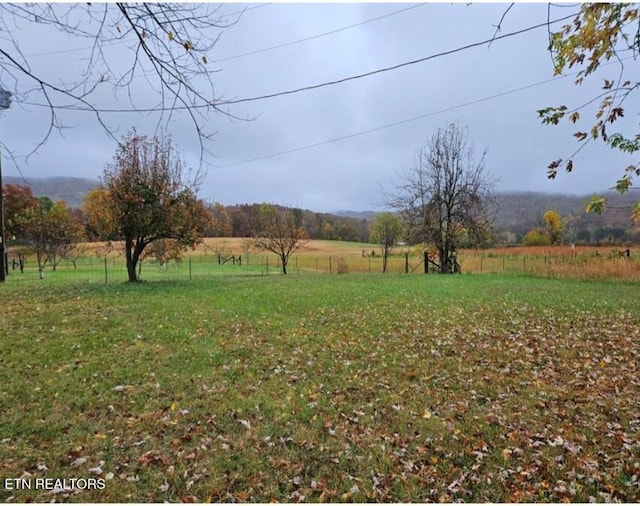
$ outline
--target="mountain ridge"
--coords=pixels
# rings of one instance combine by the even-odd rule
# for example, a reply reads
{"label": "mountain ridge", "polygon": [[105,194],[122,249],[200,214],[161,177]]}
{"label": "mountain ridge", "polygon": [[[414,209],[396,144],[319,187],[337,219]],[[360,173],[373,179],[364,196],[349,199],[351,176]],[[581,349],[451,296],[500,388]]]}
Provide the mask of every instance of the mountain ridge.
{"label": "mountain ridge", "polygon": [[[586,204],[593,194],[580,195],[557,192],[552,193],[523,190],[522,191],[496,192],[492,209],[494,220],[494,228],[499,233],[511,233],[521,236],[532,228],[541,225],[542,214],[547,210],[554,209],[563,217],[568,218],[567,226],[580,230],[591,228],[623,230],[629,230],[633,228],[630,221],[630,207],[637,199],[637,195],[629,193],[622,195],[610,191],[604,192],[608,199],[608,206],[602,215],[585,214]],[[53,177],[25,179],[13,176],[5,176],[3,180],[4,184],[18,184],[30,186],[35,196],[47,196],[55,201],[64,200],[69,207],[81,207],[85,195],[100,184],[98,180],[86,178],[57,176]],[[360,211],[343,209],[330,213],[319,213],[357,220],[372,220],[379,211],[368,210]],[[241,204],[235,204],[226,208],[237,207]]]}

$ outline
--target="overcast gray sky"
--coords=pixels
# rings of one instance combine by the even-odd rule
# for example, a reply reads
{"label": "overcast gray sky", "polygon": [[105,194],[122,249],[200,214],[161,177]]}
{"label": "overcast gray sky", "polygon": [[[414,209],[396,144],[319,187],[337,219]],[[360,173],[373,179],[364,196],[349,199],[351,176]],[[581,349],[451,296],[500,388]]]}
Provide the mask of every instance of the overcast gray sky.
{"label": "overcast gray sky", "polygon": [[[546,27],[523,34],[417,64],[323,88],[230,106],[234,116],[255,118],[248,122],[212,114],[210,128],[218,133],[207,147],[214,155],[200,191],[203,199],[228,204],[266,201],[323,211],[381,209],[381,187],[391,184],[398,170],[410,166],[416,151],[429,139],[435,127],[454,121],[467,128],[478,154],[487,148],[487,168],[498,180],[497,191],[525,190],[573,193],[599,192],[613,185],[631,160],[603,146],[591,144],[576,159],[573,174],[560,173],[554,182],[545,177],[549,161],[569,156],[577,146],[571,125],[542,126],[535,111],[548,105],[578,105],[600,92],[601,78],[590,78],[578,89],[570,76],[543,83],[554,78]],[[403,63],[491,38],[508,4],[464,4],[334,3],[304,4],[274,3],[261,6],[252,3],[236,25],[224,30],[214,51],[208,56],[215,74],[216,96],[228,99],[253,97],[317,84]],[[23,177],[68,176],[98,178],[115,152],[115,142],[106,135],[91,113],[69,113],[63,118],[72,128],[54,134],[25,164],[24,157],[44,135],[49,120],[45,109],[14,102],[11,109],[0,113],[0,136],[19,162],[3,157],[3,173]],[[55,80],[73,80],[88,52],[86,40],[68,38],[27,24],[13,34],[35,66]],[[500,35],[547,21],[547,4],[516,4],[505,16]],[[189,166],[198,167],[199,151],[195,130],[185,114],[177,114],[169,129]],[[139,133],[153,134],[157,116],[121,113],[108,115],[108,122],[124,133],[135,125]],[[102,92],[93,101],[101,107],[120,107],[124,97]],[[551,7],[551,19],[577,12],[577,6]],[[155,92],[142,77],[134,85],[139,94],[152,97]],[[235,12],[246,5],[225,3],[222,11]],[[600,76],[617,76],[617,68],[611,66],[600,71]],[[269,48],[336,31],[307,41]],[[113,58],[127,47],[110,48]],[[637,117],[624,119],[637,123]]]}

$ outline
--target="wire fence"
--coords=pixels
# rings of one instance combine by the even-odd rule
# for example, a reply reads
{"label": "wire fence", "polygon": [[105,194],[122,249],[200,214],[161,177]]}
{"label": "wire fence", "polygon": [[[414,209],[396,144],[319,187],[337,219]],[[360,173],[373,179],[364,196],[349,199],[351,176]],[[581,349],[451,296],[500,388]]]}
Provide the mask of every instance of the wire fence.
{"label": "wire fence", "polygon": [[[582,252],[561,250],[528,249],[520,251],[503,249],[499,250],[464,250],[459,253],[458,260],[463,274],[530,274],[549,277],[584,279],[613,279],[640,281],[640,258],[630,250],[591,250]],[[158,280],[175,281],[214,278],[221,275],[267,276],[283,274],[280,258],[276,255],[243,252],[229,254],[191,254],[179,262],[172,261],[165,263],[147,259],[139,264],[139,277],[143,280]],[[54,269],[50,264],[43,271],[44,282],[57,282],[124,283],[128,278],[124,255],[111,253],[103,256],[90,255],[69,261],[63,259]],[[351,273],[382,273],[384,259],[373,252],[366,254],[364,249],[361,254],[316,255],[308,253],[294,254],[288,259],[287,270],[288,275],[303,275],[307,273],[322,273],[330,275],[347,275]],[[435,256],[425,264],[426,255],[407,251],[388,257],[386,272],[392,274],[422,275],[437,272]],[[19,264],[9,261],[8,284],[40,279],[36,258],[27,255],[21,269]]]}

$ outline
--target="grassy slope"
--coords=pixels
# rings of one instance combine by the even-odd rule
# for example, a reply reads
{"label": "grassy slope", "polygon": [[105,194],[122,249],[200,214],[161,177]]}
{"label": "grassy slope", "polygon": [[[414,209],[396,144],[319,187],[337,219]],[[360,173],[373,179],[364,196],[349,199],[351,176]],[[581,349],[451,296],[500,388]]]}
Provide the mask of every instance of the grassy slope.
{"label": "grassy slope", "polygon": [[[312,274],[298,277],[221,277],[208,281],[146,283],[135,285],[28,284],[0,286],[2,300],[11,302],[0,317],[0,459],[3,477],[87,478],[97,466],[108,483],[105,490],[72,494],[70,500],[92,502],[117,501],[335,501],[526,500],[537,501],[640,500],[637,477],[640,473],[640,320],[637,284],[548,280],[517,276],[329,276]],[[0,491],[0,500],[47,500],[51,497],[35,491]]]}

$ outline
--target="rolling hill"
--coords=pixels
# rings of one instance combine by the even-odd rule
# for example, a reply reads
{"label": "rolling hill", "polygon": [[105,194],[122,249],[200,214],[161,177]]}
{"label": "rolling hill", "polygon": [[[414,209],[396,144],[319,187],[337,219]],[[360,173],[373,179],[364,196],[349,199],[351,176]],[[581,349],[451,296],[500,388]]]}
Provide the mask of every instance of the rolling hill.
{"label": "rolling hill", "polygon": [[[637,193],[631,192],[625,195],[611,192],[606,193],[608,200],[608,207],[601,216],[585,214],[585,207],[590,195],[572,195],[535,192],[496,193],[493,205],[494,226],[498,235],[498,241],[504,240],[505,234],[514,234],[518,238],[532,228],[540,224],[542,215],[546,210],[553,209],[566,219],[566,231],[569,236],[569,240],[590,241],[633,235],[640,236],[639,226],[631,226],[629,215],[631,205],[639,199]],[[47,196],[55,201],[64,199],[69,207],[80,207],[87,192],[100,184],[97,180],[72,177],[50,177],[48,178],[29,178],[27,182],[35,196]],[[322,214],[327,219],[338,217],[353,221],[353,226],[361,227],[364,220],[370,223],[377,212],[371,211],[356,211],[342,210],[335,213],[313,213],[318,216]],[[26,184],[22,178],[6,176],[2,179],[5,184]],[[235,205],[225,207],[231,210],[242,206]]]}

